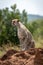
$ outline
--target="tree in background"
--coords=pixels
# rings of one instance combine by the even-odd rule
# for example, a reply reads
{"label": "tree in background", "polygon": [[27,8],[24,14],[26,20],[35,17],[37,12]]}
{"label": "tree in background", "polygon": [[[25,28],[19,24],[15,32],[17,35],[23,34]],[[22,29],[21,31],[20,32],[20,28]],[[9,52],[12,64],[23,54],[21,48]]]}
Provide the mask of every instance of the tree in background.
{"label": "tree in background", "polygon": [[22,11],[21,20],[26,26],[28,20],[27,15],[27,11],[26,13],[25,9]]}

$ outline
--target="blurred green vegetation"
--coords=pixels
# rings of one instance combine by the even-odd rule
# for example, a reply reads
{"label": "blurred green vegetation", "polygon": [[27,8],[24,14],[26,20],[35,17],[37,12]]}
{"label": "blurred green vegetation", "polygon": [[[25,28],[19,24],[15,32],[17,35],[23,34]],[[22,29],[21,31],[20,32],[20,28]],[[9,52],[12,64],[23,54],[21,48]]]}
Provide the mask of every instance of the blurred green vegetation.
{"label": "blurred green vegetation", "polygon": [[15,3],[12,7],[11,5],[11,12],[8,8],[2,9],[0,9],[0,46],[2,46],[4,44],[10,43],[11,42],[13,44],[17,44],[15,45],[19,44],[19,40],[17,34],[17,28],[13,26],[12,26],[11,22],[13,18],[14,20],[16,18],[20,20],[30,31],[32,33],[35,40],[37,44],[36,43],[36,47],[40,47],[40,43],[41,44],[43,48],[43,19],[41,20],[42,19],[31,22],[28,22],[27,13],[24,9],[21,14],[18,8],[17,10],[17,5]]}
{"label": "blurred green vegetation", "polygon": [[35,44],[37,48],[43,48],[43,19],[39,19],[39,20],[34,21],[27,24],[26,27],[29,29],[33,36],[35,40]]}

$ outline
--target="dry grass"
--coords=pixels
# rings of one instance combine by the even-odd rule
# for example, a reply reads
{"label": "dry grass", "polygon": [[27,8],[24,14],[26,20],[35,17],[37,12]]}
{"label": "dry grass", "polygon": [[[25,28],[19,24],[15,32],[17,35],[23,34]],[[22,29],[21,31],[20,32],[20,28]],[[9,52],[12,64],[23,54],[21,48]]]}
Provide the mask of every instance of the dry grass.
{"label": "dry grass", "polygon": [[20,50],[21,49],[17,46],[13,44],[12,46],[12,43],[8,43],[10,44],[3,44],[1,48],[0,46],[0,57],[4,55],[2,54],[5,54],[8,50],[12,49],[16,50]]}
{"label": "dry grass", "polygon": [[[20,50],[20,47],[13,45],[15,44],[10,43],[8,44],[3,44],[1,48],[0,46],[0,57],[4,55],[2,54],[5,54],[8,50],[12,49],[16,50]],[[35,46],[37,48],[43,48],[43,39],[38,39],[38,41],[36,41]]]}
{"label": "dry grass", "polygon": [[37,40],[35,45],[36,47],[37,48],[43,48],[43,39],[38,38],[38,42]]}

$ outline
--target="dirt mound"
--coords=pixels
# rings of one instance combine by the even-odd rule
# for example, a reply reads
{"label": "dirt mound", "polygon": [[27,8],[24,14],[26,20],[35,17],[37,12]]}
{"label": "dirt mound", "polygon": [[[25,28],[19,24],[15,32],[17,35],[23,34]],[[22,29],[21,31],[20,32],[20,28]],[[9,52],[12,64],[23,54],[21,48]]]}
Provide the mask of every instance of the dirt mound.
{"label": "dirt mound", "polygon": [[39,48],[40,49],[32,48],[26,51],[21,51],[11,50],[7,51],[7,52],[0,60],[0,65],[43,65],[43,49]]}

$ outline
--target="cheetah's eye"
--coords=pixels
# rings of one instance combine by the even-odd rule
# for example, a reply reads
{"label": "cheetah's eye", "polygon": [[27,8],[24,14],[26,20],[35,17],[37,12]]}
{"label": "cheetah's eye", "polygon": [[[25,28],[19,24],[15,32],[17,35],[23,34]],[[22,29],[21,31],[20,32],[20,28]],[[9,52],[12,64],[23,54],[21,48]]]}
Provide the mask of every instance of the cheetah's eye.
{"label": "cheetah's eye", "polygon": [[14,23],[16,22],[14,21],[13,21]]}

